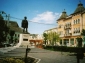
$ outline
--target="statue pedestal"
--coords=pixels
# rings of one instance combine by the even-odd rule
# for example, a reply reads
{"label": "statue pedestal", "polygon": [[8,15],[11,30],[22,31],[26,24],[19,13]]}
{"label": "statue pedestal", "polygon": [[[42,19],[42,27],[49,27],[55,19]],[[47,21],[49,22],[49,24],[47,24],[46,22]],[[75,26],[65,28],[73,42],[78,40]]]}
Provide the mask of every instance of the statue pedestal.
{"label": "statue pedestal", "polygon": [[15,46],[18,47],[27,47],[28,44],[28,47],[31,47],[29,40],[29,34],[20,34],[19,39],[19,43]]}

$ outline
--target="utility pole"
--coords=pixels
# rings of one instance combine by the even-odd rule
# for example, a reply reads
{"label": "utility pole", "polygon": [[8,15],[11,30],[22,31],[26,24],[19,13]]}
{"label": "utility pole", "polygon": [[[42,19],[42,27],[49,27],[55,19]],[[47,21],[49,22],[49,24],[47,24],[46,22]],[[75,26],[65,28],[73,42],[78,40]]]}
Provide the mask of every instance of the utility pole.
{"label": "utility pole", "polygon": [[10,14],[8,14],[7,18],[8,16],[7,25],[8,26],[9,26]]}

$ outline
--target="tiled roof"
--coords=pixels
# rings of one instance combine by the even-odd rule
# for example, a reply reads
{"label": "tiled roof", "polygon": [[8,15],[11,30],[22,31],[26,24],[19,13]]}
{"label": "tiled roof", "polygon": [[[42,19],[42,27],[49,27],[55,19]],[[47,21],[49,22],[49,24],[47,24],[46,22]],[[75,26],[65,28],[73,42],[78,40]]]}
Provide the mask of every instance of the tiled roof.
{"label": "tiled roof", "polygon": [[19,27],[16,21],[9,21],[9,25],[16,27]]}
{"label": "tiled roof", "polygon": [[65,9],[62,13],[62,14],[58,20],[66,18],[68,15],[67,16]]}
{"label": "tiled roof", "polygon": [[82,3],[80,2],[77,7],[73,14],[78,13],[85,11],[85,9]]}
{"label": "tiled roof", "polygon": [[[9,21],[8,24],[8,28],[9,26],[10,30],[12,30],[16,32],[23,33],[23,30],[21,29],[16,21]],[[7,22],[7,21],[6,20],[6,22]]]}
{"label": "tiled roof", "polygon": [[12,30],[16,32],[23,33],[23,30],[19,27],[9,26],[10,30]]}

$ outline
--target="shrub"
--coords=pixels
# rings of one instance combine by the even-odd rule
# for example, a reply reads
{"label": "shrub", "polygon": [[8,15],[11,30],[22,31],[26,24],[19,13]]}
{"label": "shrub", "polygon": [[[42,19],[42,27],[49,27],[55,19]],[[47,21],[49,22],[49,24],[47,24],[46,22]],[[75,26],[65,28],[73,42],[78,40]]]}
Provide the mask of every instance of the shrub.
{"label": "shrub", "polygon": [[79,47],[73,47],[61,46],[47,46],[43,49],[46,49],[56,51],[69,52],[78,52],[79,48],[82,52],[85,52],[85,48]]}
{"label": "shrub", "polygon": [[[25,63],[25,58],[22,58],[20,57],[21,58],[17,57],[19,58],[13,57],[8,57],[6,58],[0,58],[0,63]],[[27,59],[27,63],[32,63],[36,60],[34,58],[28,57]]]}
{"label": "shrub", "polygon": [[13,58],[2,58],[4,59],[0,60],[0,63],[24,63],[24,61],[19,59],[16,59],[16,60]]}

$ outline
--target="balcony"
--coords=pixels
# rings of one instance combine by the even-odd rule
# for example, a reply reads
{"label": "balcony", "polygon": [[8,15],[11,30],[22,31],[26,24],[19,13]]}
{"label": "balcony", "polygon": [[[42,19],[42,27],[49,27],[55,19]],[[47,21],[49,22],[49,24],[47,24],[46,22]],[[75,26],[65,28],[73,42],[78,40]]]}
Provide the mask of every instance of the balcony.
{"label": "balcony", "polygon": [[60,35],[59,37],[64,37],[64,35]]}
{"label": "balcony", "polygon": [[64,29],[71,29],[71,26],[65,26]]}
{"label": "balcony", "polygon": [[66,34],[64,34],[64,37],[68,37],[73,35],[70,33]]}
{"label": "balcony", "polygon": [[71,29],[71,24],[66,24],[64,27],[64,29]]}

